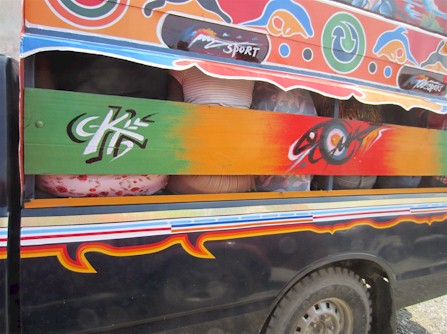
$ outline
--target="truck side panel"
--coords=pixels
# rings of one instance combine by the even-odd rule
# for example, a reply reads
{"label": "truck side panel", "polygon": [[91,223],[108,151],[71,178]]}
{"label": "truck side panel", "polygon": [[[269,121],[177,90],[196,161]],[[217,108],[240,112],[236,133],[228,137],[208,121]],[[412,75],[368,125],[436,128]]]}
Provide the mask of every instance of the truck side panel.
{"label": "truck side panel", "polygon": [[[217,327],[225,332],[254,333],[260,329],[279,296],[297,279],[321,266],[337,263],[365,273],[366,279],[378,275],[386,277],[397,291],[404,287],[416,292],[418,284],[432,282],[445,276],[446,237],[447,233],[445,197],[429,194],[412,196],[404,195],[313,198],[165,204],[79,208],[26,209],[23,214],[22,245],[22,304],[24,332],[43,333],[76,332],[95,329],[107,332],[117,327],[117,333],[158,332],[192,326],[192,334]],[[422,294],[396,294],[395,304],[401,306],[420,301]],[[440,295],[439,285],[425,284],[424,295]]]}

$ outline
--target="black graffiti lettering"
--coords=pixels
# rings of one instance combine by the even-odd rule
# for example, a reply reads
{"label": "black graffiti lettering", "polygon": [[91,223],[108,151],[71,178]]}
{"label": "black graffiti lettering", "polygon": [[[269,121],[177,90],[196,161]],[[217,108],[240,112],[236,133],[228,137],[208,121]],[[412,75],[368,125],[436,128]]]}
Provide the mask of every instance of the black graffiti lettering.
{"label": "black graffiti lettering", "polygon": [[108,138],[111,133],[108,133],[104,135],[104,139],[101,143],[98,149],[98,153],[97,156],[90,158],[86,160],[86,163],[89,164],[99,161],[100,161],[104,158],[103,157],[105,146],[106,141],[107,143]]}
{"label": "black graffiti lettering", "polygon": [[291,145],[289,152],[289,159],[293,162],[291,167],[296,167],[297,163],[301,161],[306,157],[309,162],[314,164],[322,160],[331,165],[339,165],[348,162],[352,157],[362,146],[363,140],[380,126],[376,125],[370,125],[363,130],[359,127],[353,127],[352,123],[342,120],[332,120],[316,125],[310,129]]}
{"label": "black graffiti lettering", "polygon": [[151,117],[156,115],[156,113],[148,115],[147,115],[142,118],[142,121],[148,123],[148,124],[150,123],[154,123],[155,121],[149,118],[151,118]]}
{"label": "black graffiti lettering", "polygon": [[67,126],[67,133],[70,139],[74,142],[78,143],[82,143],[86,141],[87,140],[82,140],[77,138],[74,133],[72,127],[73,129],[74,124],[81,118],[87,114],[85,113],[84,113],[80,115],[71,120]]}

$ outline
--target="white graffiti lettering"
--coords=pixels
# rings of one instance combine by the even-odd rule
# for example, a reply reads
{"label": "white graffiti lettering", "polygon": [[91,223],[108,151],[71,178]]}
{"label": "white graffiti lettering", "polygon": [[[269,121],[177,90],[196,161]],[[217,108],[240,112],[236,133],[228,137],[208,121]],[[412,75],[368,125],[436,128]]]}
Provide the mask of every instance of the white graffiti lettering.
{"label": "white graffiti lettering", "polygon": [[72,120],[67,127],[67,132],[69,136],[74,142],[83,143],[87,142],[86,146],[83,152],[83,156],[94,156],[86,160],[87,164],[102,160],[104,156],[112,156],[112,161],[123,156],[133,149],[135,145],[141,148],[145,148],[148,141],[143,135],[137,132],[141,128],[148,127],[150,123],[155,123],[151,118],[154,114],[146,116],[142,118],[136,116],[136,112],[132,109],[128,109],[122,112],[122,107],[118,106],[110,106],[107,114],[102,118],[98,116],[86,117],[86,114],[79,115]]}
{"label": "white graffiti lettering", "polygon": [[248,42],[234,42],[230,41],[220,40],[208,35],[204,34],[199,34],[189,43],[189,47],[193,46],[195,43],[199,42],[206,43],[203,49],[222,48],[224,49],[222,51],[226,54],[230,54],[234,58],[238,54],[254,57],[257,55],[260,50],[259,44]]}
{"label": "white graffiti lettering", "polygon": [[413,87],[414,89],[418,89],[426,91],[430,93],[434,91],[440,93],[444,89],[445,85],[439,82],[432,80],[425,79],[421,80],[415,79],[410,82],[414,85]]}

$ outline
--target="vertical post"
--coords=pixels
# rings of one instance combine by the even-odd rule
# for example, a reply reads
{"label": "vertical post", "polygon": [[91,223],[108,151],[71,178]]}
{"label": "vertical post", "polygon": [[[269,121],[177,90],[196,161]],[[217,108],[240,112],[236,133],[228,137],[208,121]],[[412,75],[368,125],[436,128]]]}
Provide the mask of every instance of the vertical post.
{"label": "vertical post", "polygon": [[[339,117],[339,113],[340,101],[337,99],[335,99],[333,114],[334,119],[338,119]],[[331,175],[332,176],[328,176],[326,180],[325,189],[329,190],[333,190],[333,181],[334,177]]]}
{"label": "vertical post", "polygon": [[[35,56],[25,58],[24,63],[24,68],[26,69],[24,73],[24,87],[35,87]],[[25,178],[24,182],[25,186],[24,189],[24,199],[27,200],[34,198],[35,186],[35,175],[25,175],[24,178]]]}

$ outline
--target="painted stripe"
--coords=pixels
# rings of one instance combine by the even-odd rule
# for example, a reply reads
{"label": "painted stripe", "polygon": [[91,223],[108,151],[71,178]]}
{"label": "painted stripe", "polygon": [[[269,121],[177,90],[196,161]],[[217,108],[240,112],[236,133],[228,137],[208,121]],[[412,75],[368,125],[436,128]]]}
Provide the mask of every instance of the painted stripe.
{"label": "painted stripe", "polygon": [[162,228],[170,225],[167,223],[161,223],[156,220],[154,221],[128,222],[124,223],[104,224],[80,225],[72,225],[61,227],[30,227],[22,230],[22,235],[31,234],[47,234],[51,233],[55,234],[64,232],[68,230],[72,233],[81,232],[105,232],[111,230],[120,230],[144,228],[148,228],[149,226],[152,228]]}
{"label": "painted stripe", "polygon": [[426,189],[422,188],[415,188],[411,189],[376,189],[354,190],[321,191],[301,192],[284,192],[286,193],[274,192],[240,193],[216,194],[195,194],[191,195],[147,196],[109,197],[83,198],[62,198],[40,199],[34,199],[24,203],[24,207],[28,209],[39,208],[64,207],[95,206],[125,205],[138,204],[150,204],[175,203],[179,202],[184,203],[199,202],[222,201],[250,200],[261,199],[307,198],[315,198],[368,195],[383,195],[416,194],[433,193],[434,191],[442,193],[447,192],[447,188]]}
{"label": "painted stripe", "polygon": [[[285,198],[294,198],[296,204],[258,205],[247,205],[236,207],[215,208],[207,210],[208,216],[218,217],[227,217],[232,215],[248,217],[251,215],[256,216],[273,212],[296,212],[300,213],[313,211],[317,211],[321,214],[325,210],[335,211],[340,212],[345,209],[347,213],[355,212],[352,210],[364,210],[367,208],[377,210],[377,208],[391,205],[398,206],[406,205],[410,207],[409,201],[412,200],[411,207],[416,209],[438,207],[446,206],[447,197],[440,197],[430,196],[410,199],[406,197],[390,199],[382,199],[358,200],[354,201],[332,196],[324,196],[324,194],[330,194],[332,192],[317,192],[322,194],[317,201],[308,203],[304,201],[300,201],[300,197],[293,196],[287,197],[288,193],[284,193]],[[122,213],[79,215],[47,216],[37,217],[22,217],[22,227],[76,226],[98,224],[116,224],[121,223],[128,224],[132,222],[157,221],[174,219],[176,224],[187,223],[191,223],[192,219],[204,218],[204,211],[200,209],[189,209],[187,210],[176,210],[133,212]],[[175,196],[177,200],[167,202],[173,204],[180,202],[180,198],[186,197],[186,202],[195,201],[205,201],[206,196],[200,195],[182,195],[181,197]],[[209,196],[217,201],[222,199],[219,197]],[[345,195],[352,195],[351,191],[346,192],[342,191]],[[245,198],[234,197],[229,197],[228,200],[231,198],[240,200]],[[157,196],[155,197],[167,198],[172,196]],[[326,200],[325,197],[331,197],[333,200]],[[151,198],[151,196],[146,196],[146,198]],[[88,198],[94,200],[98,198]],[[125,204],[135,204],[134,202],[130,203]]]}
{"label": "painted stripe", "polygon": [[6,217],[0,217],[0,229],[3,228],[7,228],[8,226],[8,218]]}
{"label": "painted stripe", "polygon": [[[443,203],[429,203],[427,204],[370,206],[347,208],[316,210],[282,211],[253,214],[240,214],[198,217],[162,219],[101,224],[73,225],[63,225],[55,227],[22,227],[22,246],[52,244],[71,242],[78,242],[135,238],[166,234],[191,233],[200,233],[208,231],[222,231],[247,230],[268,227],[276,227],[281,228],[292,225],[318,224],[321,228],[332,225],[331,223],[337,221],[360,221],[378,217],[403,217],[416,214],[447,213],[447,205]],[[0,240],[3,244],[6,240]]]}
{"label": "painted stripe", "polygon": [[21,240],[26,240],[47,239],[54,239],[64,237],[80,237],[100,235],[124,234],[128,234],[145,232],[149,232],[148,235],[152,235],[159,231],[171,231],[171,228],[148,228],[144,229],[127,230],[117,231],[104,231],[100,232],[80,233],[71,233],[51,234],[43,235],[21,236]]}
{"label": "painted stripe", "polygon": [[81,236],[71,235],[67,235],[55,237],[51,236],[26,240],[21,241],[21,247],[30,246],[46,245],[57,244],[62,244],[80,242],[92,242],[110,240],[115,240],[137,238],[145,237],[150,236],[155,236],[166,235],[170,234],[170,229],[158,229],[160,230],[144,231],[138,231],[127,233],[94,234]]}
{"label": "painted stripe", "polygon": [[8,229],[6,228],[0,228],[0,247],[5,247],[7,246],[8,236]]}
{"label": "painted stripe", "polygon": [[399,215],[410,214],[412,210],[404,208],[405,209],[387,210],[375,211],[371,212],[367,211],[361,211],[349,213],[340,213],[321,215],[315,215],[315,220],[320,221],[342,220],[359,218],[366,217],[378,217],[386,215],[387,216],[394,216]]}
{"label": "painted stripe", "polygon": [[[86,255],[93,252],[116,257],[124,257],[146,255],[163,251],[171,247],[176,246],[181,247],[185,252],[194,257],[211,259],[215,256],[206,248],[205,243],[212,241],[230,240],[300,232],[327,233],[333,234],[342,231],[346,231],[357,226],[367,226],[374,229],[387,229],[398,225],[404,222],[416,224],[428,224],[444,222],[447,218],[447,214],[436,215],[429,223],[425,216],[419,218],[415,216],[411,217],[398,217],[385,221],[378,222],[371,219],[350,220],[346,222],[328,225],[320,225],[312,223],[300,224],[294,224],[283,226],[273,226],[259,227],[247,229],[238,229],[223,231],[211,231],[201,233],[193,243],[189,239],[189,235],[185,233],[168,236],[161,240],[156,242],[130,246],[115,246],[102,242],[89,242],[81,244],[77,249],[75,258],[71,257],[68,253],[66,244],[58,245],[47,245],[23,247],[21,251],[21,258],[28,258],[56,257],[62,266],[71,271],[82,273],[94,273],[97,271],[88,260]],[[6,256],[6,253],[0,249],[0,256]]]}
{"label": "painted stripe", "polygon": [[216,231],[229,230],[244,229],[257,228],[267,226],[278,226],[297,225],[301,224],[312,223],[312,220],[290,220],[284,221],[279,222],[275,221],[263,222],[259,222],[248,224],[234,224],[227,226],[220,225],[216,226],[209,226],[209,225],[202,227],[187,228],[177,229],[173,229],[173,233],[188,233],[210,231]]}

